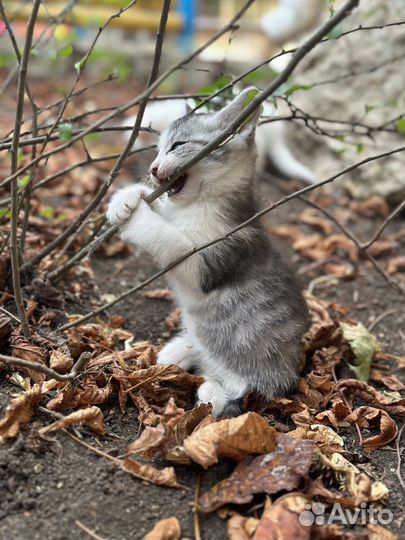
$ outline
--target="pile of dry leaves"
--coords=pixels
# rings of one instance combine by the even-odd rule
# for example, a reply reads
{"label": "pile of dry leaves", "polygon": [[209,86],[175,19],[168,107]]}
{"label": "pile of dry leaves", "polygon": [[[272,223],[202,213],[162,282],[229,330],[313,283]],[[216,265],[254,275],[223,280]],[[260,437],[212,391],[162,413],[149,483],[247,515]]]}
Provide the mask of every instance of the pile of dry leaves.
{"label": "pile of dry leaves", "polygon": [[[174,468],[196,463],[204,469],[215,466],[222,459],[234,460],[233,474],[196,498],[194,512],[217,512],[226,521],[230,539],[310,538],[353,539],[396,538],[380,525],[370,523],[354,530],[303,519],[314,501],[323,504],[327,511],[337,502],[344,509],[356,510],[372,504],[382,508],[389,489],[368,475],[356,453],[346,451],[344,433],[356,428],[362,448],[370,453],[391,443],[398,435],[397,419],[405,416],[405,401],[398,392],[405,387],[390,371],[393,364],[404,367],[405,360],[382,352],[376,339],[359,323],[338,320],[332,317],[326,303],[307,293],[306,299],[312,315],[312,325],[304,340],[306,360],[296,394],[266,402],[254,395],[245,396],[245,413],[237,418],[214,419],[208,405],[194,406],[195,391],[204,379],[185,372],[177,366],[156,366],[157,347],[148,342],[134,343],[132,334],[122,328],[123,320],[114,316],[107,324],[99,322],[75,327],[68,331],[67,345],[56,347],[55,343],[34,334],[28,342],[5,314],[0,314],[0,342],[12,355],[41,367],[37,369],[0,364],[1,375],[24,390],[11,400],[0,423],[0,440],[3,444],[17,436],[38,412],[47,412],[44,426],[22,431],[32,445],[49,444],[47,434],[63,429],[74,437],[75,426],[81,424],[99,436],[105,433],[101,405],[116,397],[123,412],[130,402],[136,409],[143,432],[128,447],[125,456],[117,458],[98,450],[100,454],[137,478],[166,487],[182,489]],[[181,528],[175,517],[159,523],[146,538],[181,538]],[[386,389],[378,391],[367,382],[371,379]],[[256,512],[253,518],[249,510],[253,505]],[[243,505],[241,514],[236,511],[237,505]]]}

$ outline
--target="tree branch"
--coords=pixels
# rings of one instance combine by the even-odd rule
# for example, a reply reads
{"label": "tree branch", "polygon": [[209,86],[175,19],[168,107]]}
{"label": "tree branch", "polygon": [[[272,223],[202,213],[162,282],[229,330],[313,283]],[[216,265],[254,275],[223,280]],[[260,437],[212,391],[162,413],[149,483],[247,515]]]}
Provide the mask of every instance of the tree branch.
{"label": "tree branch", "polygon": [[[26,86],[28,62],[31,48],[35,23],[41,0],[34,0],[31,14],[27,26],[26,38],[23,53],[20,61],[17,90],[17,97],[15,123],[11,153],[11,174],[16,175],[18,164],[18,148],[21,129],[21,125],[24,109],[24,95]],[[16,305],[21,322],[23,334],[26,338],[30,338],[30,330],[25,310],[20,281],[19,255],[18,220],[19,206],[17,176],[11,181],[11,235],[10,242],[12,269],[13,287]]]}

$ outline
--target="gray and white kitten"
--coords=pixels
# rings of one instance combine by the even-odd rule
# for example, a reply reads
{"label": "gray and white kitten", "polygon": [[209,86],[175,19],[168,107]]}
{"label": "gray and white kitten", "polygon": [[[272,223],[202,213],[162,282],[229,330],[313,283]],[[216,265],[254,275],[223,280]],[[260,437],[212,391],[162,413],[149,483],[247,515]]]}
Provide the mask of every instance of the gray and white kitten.
{"label": "gray and white kitten", "polygon": [[[300,290],[292,273],[283,263],[260,224],[256,221],[228,238],[190,257],[169,272],[169,280],[182,310],[184,330],[160,351],[157,364],[176,364],[187,370],[195,370],[206,378],[197,395],[199,402],[211,402],[215,416],[238,414],[240,400],[248,391],[256,391],[268,398],[282,394],[293,388],[298,378],[297,370],[302,358],[301,338],[307,327],[307,309]],[[260,114],[258,110],[231,139],[189,169],[164,196],[148,205],[143,198],[152,190],[138,183],[118,191],[112,198],[107,213],[110,222],[121,226],[121,238],[147,251],[164,267],[194,248],[222,236],[256,212],[254,183],[256,152],[254,138],[256,124]],[[203,148],[225,128],[241,111],[250,88],[246,89],[221,111],[210,114],[190,114],[176,120],[161,135],[158,154],[150,168],[151,178],[158,186],[191,156]]]}

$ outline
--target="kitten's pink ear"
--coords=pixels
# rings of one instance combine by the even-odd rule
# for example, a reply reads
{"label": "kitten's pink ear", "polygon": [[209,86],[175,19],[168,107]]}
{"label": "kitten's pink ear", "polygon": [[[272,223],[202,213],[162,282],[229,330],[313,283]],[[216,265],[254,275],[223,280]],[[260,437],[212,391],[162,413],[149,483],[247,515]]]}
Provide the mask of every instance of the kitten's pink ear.
{"label": "kitten's pink ear", "polygon": [[[253,86],[245,89],[233,99],[234,100],[215,115],[218,122],[228,124],[232,122],[249,104],[257,94],[258,90]],[[239,133],[247,140],[251,139],[254,134],[255,128],[262,111],[262,107],[259,107],[252,115],[248,117],[239,129]]]}

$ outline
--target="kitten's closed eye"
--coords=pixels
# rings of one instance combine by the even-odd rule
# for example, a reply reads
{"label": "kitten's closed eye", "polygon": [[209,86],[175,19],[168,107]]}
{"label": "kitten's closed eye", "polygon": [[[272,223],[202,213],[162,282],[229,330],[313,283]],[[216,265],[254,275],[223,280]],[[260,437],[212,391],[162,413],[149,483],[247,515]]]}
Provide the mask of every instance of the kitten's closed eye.
{"label": "kitten's closed eye", "polygon": [[168,149],[168,153],[173,151],[174,150],[179,146],[183,145],[187,143],[187,141],[179,141],[174,143],[173,143],[169,150]]}

